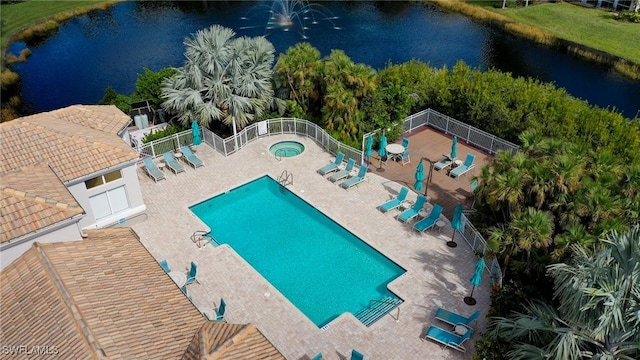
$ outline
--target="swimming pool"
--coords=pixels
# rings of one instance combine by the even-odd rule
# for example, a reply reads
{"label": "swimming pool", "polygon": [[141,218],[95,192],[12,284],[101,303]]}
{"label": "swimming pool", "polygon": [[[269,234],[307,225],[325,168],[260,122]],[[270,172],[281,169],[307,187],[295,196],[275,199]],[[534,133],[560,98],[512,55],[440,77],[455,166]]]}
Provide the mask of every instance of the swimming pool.
{"label": "swimming pool", "polygon": [[398,298],[387,289],[386,285],[406,271],[393,262],[268,176],[264,176],[246,184],[190,207],[191,211],[205,223],[218,243],[229,245],[312,321],[319,327],[323,327],[344,312],[356,313],[369,305],[370,300],[391,297]]}

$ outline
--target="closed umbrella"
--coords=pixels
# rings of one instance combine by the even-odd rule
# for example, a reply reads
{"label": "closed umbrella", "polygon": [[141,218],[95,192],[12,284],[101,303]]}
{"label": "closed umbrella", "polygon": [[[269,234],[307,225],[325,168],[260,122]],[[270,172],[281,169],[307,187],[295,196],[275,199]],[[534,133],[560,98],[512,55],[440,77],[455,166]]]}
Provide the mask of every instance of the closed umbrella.
{"label": "closed umbrella", "polygon": [[482,277],[483,272],[485,267],[485,262],[484,258],[480,258],[477,262],[475,268],[473,276],[470,280],[470,282],[472,285],[472,291],[470,296],[464,298],[464,302],[468,305],[475,305],[476,301],[473,297],[473,292],[476,287],[480,285]]}
{"label": "closed umbrella", "polygon": [[425,178],[424,171],[424,166],[421,160],[418,165],[414,177],[416,181],[414,185],[414,189],[418,191],[420,191],[423,187],[423,182]]}
{"label": "closed umbrella", "polygon": [[453,159],[457,157],[457,136],[454,136],[452,140],[451,152],[450,155],[451,159]]}
{"label": "closed umbrella", "polygon": [[197,121],[194,120],[192,123],[192,129],[193,141],[193,145],[199,145],[202,143],[201,136],[201,132],[198,125]]}
{"label": "closed umbrella", "polygon": [[367,165],[371,164],[370,163],[370,160],[369,160],[372,154],[373,139],[373,135],[369,135],[367,139],[366,146],[366,150],[365,154],[367,158]]}
{"label": "closed umbrella", "polygon": [[463,209],[461,204],[458,204],[454,209],[454,211],[451,223],[451,227],[452,227],[454,231],[453,232],[452,239],[446,243],[450,247],[455,247],[458,245],[457,244],[454,240],[455,235],[456,231],[461,229],[462,227],[462,213]]}
{"label": "closed umbrella", "polygon": [[380,170],[382,167],[382,159],[387,156],[386,150],[387,142],[386,135],[385,137],[384,132],[380,139],[380,143],[379,147],[378,154],[380,157]]}

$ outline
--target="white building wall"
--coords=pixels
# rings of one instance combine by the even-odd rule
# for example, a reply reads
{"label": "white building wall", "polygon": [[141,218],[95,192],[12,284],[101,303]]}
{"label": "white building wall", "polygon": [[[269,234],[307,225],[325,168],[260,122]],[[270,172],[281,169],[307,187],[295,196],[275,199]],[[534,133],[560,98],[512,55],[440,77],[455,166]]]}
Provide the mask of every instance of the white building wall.
{"label": "white building wall", "polygon": [[[122,178],[109,182],[105,184],[91,189],[87,189],[85,183],[81,182],[67,187],[71,193],[86,212],[87,216],[82,219],[79,224],[82,229],[90,229],[101,228],[113,225],[135,216],[142,214],[147,210],[144,204],[137,174],[137,164],[133,163],[130,165],[121,169]],[[122,186],[124,185],[129,207],[130,208],[101,219],[96,219],[91,204],[90,197]]]}
{"label": "white building wall", "polygon": [[0,245],[0,270],[4,269],[8,265],[23,254],[30,249],[35,241],[42,243],[72,241],[82,240],[82,236],[76,221],[73,221],[67,225],[58,229],[47,232],[45,231],[41,234],[35,234],[30,238],[26,238],[25,240],[18,243],[5,243]]}

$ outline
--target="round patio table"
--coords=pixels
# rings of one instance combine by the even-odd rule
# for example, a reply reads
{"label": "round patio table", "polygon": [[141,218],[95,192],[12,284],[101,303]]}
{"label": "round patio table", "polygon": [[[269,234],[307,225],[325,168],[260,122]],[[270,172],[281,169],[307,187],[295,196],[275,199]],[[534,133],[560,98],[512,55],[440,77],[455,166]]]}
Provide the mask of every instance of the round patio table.
{"label": "round patio table", "polygon": [[390,144],[385,147],[385,149],[389,156],[387,157],[394,159],[399,159],[402,153],[404,153],[405,149],[401,144]]}

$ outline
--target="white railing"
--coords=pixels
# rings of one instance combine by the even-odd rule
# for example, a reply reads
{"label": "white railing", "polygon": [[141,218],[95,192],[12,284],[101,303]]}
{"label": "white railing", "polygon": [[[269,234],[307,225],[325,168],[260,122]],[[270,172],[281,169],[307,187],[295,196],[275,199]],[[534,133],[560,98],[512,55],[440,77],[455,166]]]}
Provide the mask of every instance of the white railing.
{"label": "white railing", "polygon": [[431,109],[427,109],[412,115],[411,115],[404,120],[404,132],[410,132],[422,126],[429,126],[447,134],[455,135],[460,140],[493,154],[500,150],[518,151],[519,146],[500,138]]}
{"label": "white railing", "polygon": [[[502,286],[502,272],[500,266],[496,257],[492,255],[488,255],[487,254],[488,247],[486,241],[469,220],[464,213],[462,214],[462,219],[463,227],[458,232],[476,255],[485,257],[485,260],[487,264],[487,269],[489,272],[492,285]],[[487,258],[490,256],[491,259]]]}
{"label": "white railing", "polygon": [[140,158],[149,157],[155,157],[167,152],[176,150],[183,146],[191,145],[193,142],[192,130],[189,129],[166,137],[161,139],[155,140],[148,143],[137,146],[135,149],[139,154]]}
{"label": "white railing", "polygon": [[[204,138],[204,142],[211,146],[223,155],[227,156],[241,149],[251,142],[264,137],[283,134],[294,134],[307,137],[312,139],[327,151],[334,155],[339,152],[343,152],[346,158],[358,159],[362,164],[364,157],[363,151],[344,144],[335,139],[319,126],[307,120],[295,118],[278,118],[267,120],[249,125],[237,133],[235,140],[233,136],[223,139],[207,129],[203,130]],[[236,149],[236,139],[238,146]]]}

